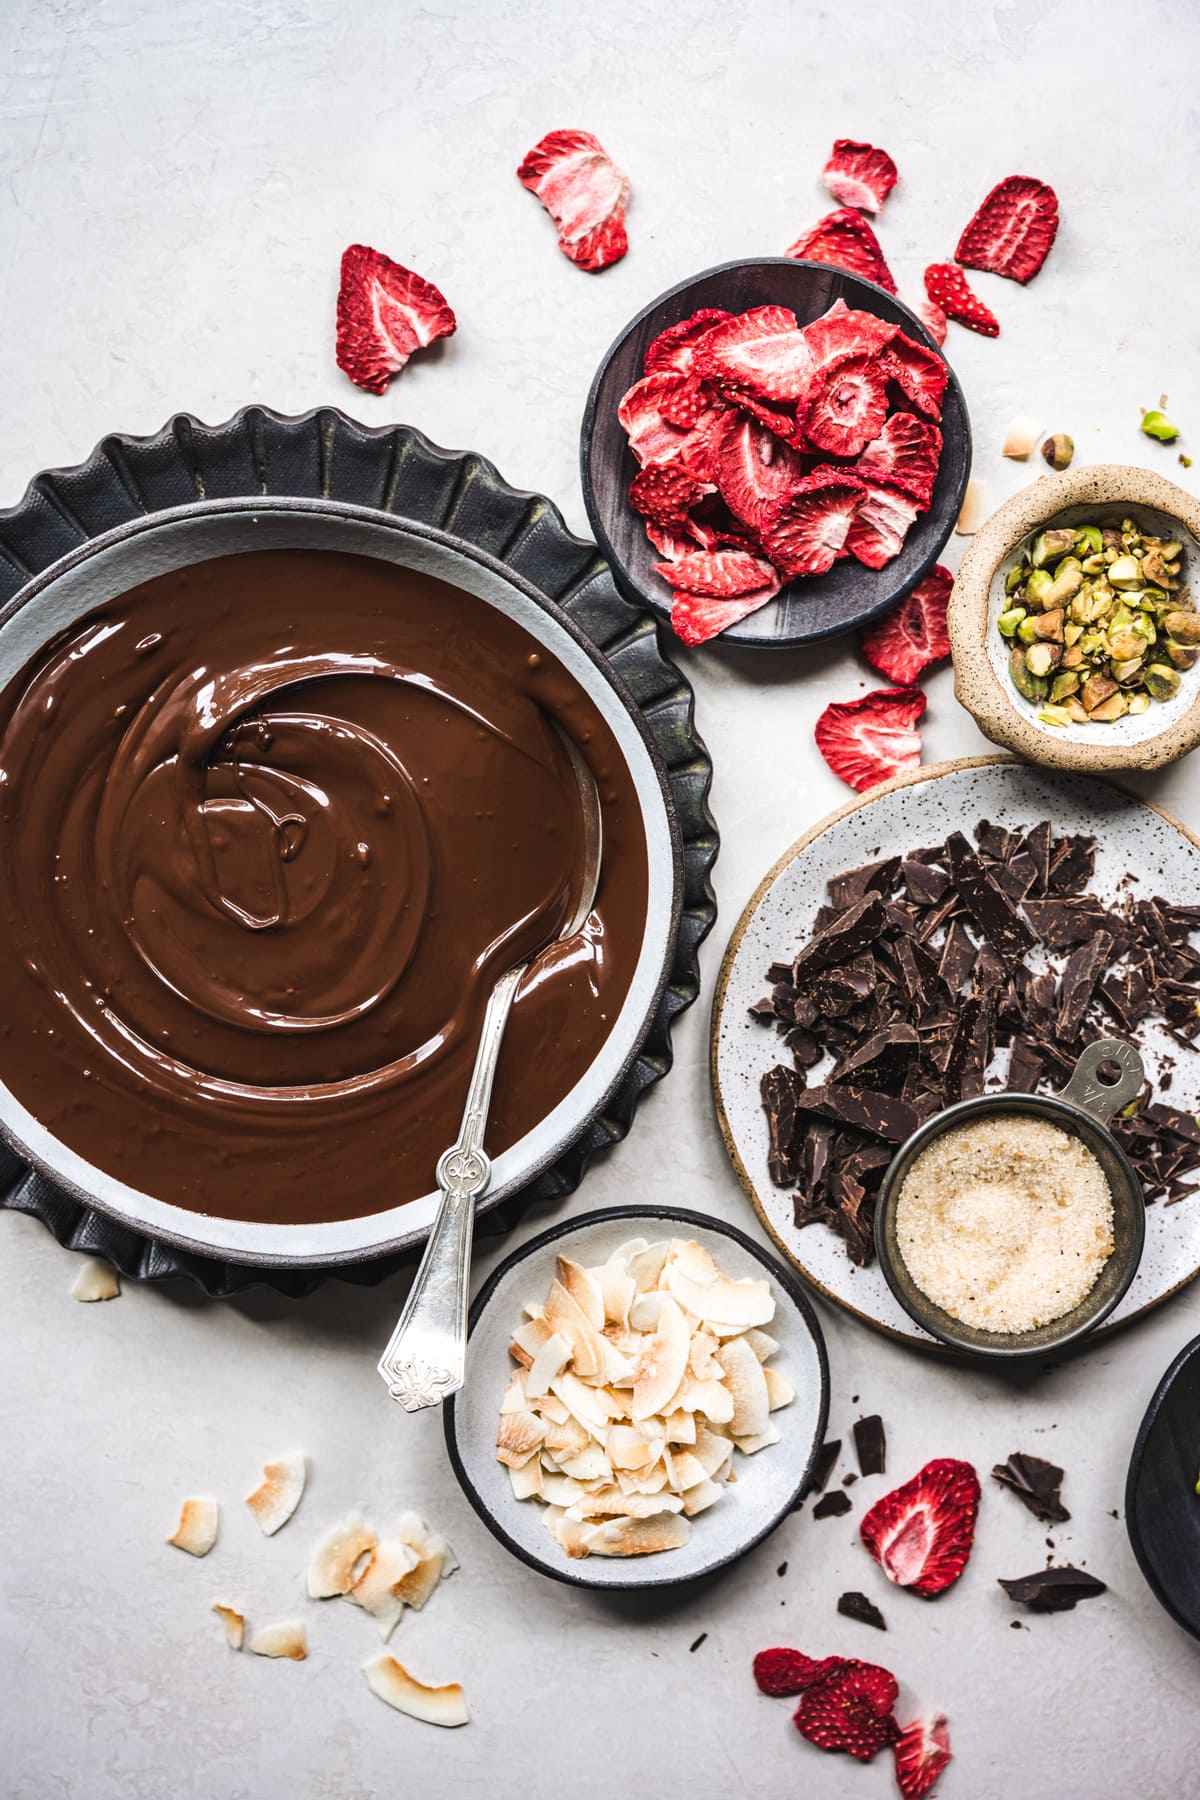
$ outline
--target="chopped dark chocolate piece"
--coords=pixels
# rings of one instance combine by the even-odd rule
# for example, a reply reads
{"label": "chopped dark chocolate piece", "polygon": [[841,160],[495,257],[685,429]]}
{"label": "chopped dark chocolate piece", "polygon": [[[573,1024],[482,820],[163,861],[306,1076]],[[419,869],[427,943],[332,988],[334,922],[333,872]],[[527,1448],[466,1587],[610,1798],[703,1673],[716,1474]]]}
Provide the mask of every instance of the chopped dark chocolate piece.
{"label": "chopped dark chocolate piece", "polygon": [[761,1082],[762,1103],[767,1115],[770,1143],[768,1155],[768,1167],[772,1182],[781,1187],[792,1186],[799,1177],[801,1144],[797,1140],[797,1101],[803,1090],[803,1081],[798,1071],[778,1065],[763,1075]]}
{"label": "chopped dark chocolate piece", "polygon": [[1144,1108],[1145,1116],[1166,1131],[1193,1144],[1200,1145],[1200,1124],[1193,1115],[1176,1111],[1160,1103],[1154,1102]]}
{"label": "chopped dark chocolate piece", "polygon": [[832,1169],[827,1185],[829,1197],[834,1209],[829,1222],[845,1243],[852,1262],[861,1267],[868,1266],[873,1254],[873,1199],[868,1203],[864,1184],[858,1180],[844,1167]]}
{"label": "chopped dark chocolate piece", "polygon": [[1098,979],[1107,963],[1112,947],[1112,938],[1101,930],[1091,940],[1074,951],[1068,960],[1061,979],[1056,1029],[1059,1040],[1069,1043],[1076,1040]]}
{"label": "chopped dark chocolate piece", "polygon": [[947,1103],[953,1104],[962,1099],[975,1097],[982,1092],[984,1076],[991,1052],[992,1022],[992,1009],[983,997],[973,995],[962,1003],[946,1059],[944,1073],[944,1087]]}
{"label": "chopped dark chocolate piece", "polygon": [[915,860],[906,860],[901,865],[901,871],[909,898],[916,904],[923,906],[933,905],[942,899],[949,884],[949,876],[942,870],[930,864]]}
{"label": "chopped dark chocolate piece", "polygon": [[887,1629],[883,1615],[871,1600],[861,1592],[851,1591],[842,1594],[837,1603],[837,1611],[841,1615],[881,1630]]}
{"label": "chopped dark chocolate piece", "polygon": [[884,1426],[880,1415],[871,1415],[854,1422],[853,1432],[860,1471],[865,1476],[884,1473],[886,1461],[886,1442]]}
{"label": "chopped dark chocolate piece", "polygon": [[900,859],[897,855],[844,873],[831,879],[828,885],[830,900],[835,907],[848,908],[872,891],[887,896],[894,885],[900,866]]}
{"label": "chopped dark chocolate piece", "polygon": [[1072,1516],[1061,1502],[1060,1491],[1064,1470],[1049,1462],[1023,1453],[1012,1453],[1005,1463],[994,1465],[992,1472],[993,1478],[1013,1492],[1035,1517],[1045,1522],[1064,1523]]}
{"label": "chopped dark chocolate piece", "polygon": [[751,1005],[748,1009],[749,1013],[757,1020],[764,1022],[773,1022],[777,1016],[773,999],[769,997],[764,997]]}
{"label": "chopped dark chocolate piece", "polygon": [[1010,898],[1019,903],[1031,892],[1038,878],[1038,865],[1027,852],[1020,852],[1002,867],[996,869],[994,873],[997,883]]}
{"label": "chopped dark chocolate piece", "polygon": [[873,943],[884,925],[884,903],[878,894],[871,893],[841,914],[814,936],[798,955],[793,965],[793,979],[797,985],[817,972],[853,958]]}
{"label": "chopped dark chocolate piece", "polygon": [[956,920],[950,924],[942,951],[938,971],[940,978],[951,995],[957,995],[970,975],[976,960],[976,946],[961,921]]}
{"label": "chopped dark chocolate piece", "polygon": [[1098,992],[1122,1029],[1131,1033],[1148,1016],[1153,1006],[1153,993],[1145,971],[1148,966],[1148,959],[1141,960],[1129,958],[1120,970],[1110,972],[1098,983]]}
{"label": "chopped dark chocolate piece", "polygon": [[708,1634],[706,1631],[699,1634],[689,1647],[689,1653],[693,1653],[697,1651],[707,1639]]}
{"label": "chopped dark chocolate piece", "polygon": [[981,855],[999,862],[1006,862],[1015,851],[1020,841],[1018,835],[985,819],[977,823],[974,834]]}
{"label": "chopped dark chocolate piece", "polygon": [[1059,895],[1081,891],[1093,877],[1096,839],[1087,835],[1059,838],[1052,848],[1050,868],[1046,886],[1049,893]]}
{"label": "chopped dark chocolate piece", "polygon": [[970,846],[961,832],[954,832],[947,838],[947,848],[954,885],[978,928],[1006,961],[1019,961],[1036,941],[1032,930]]}
{"label": "chopped dark chocolate piece", "polygon": [[858,1478],[857,1472],[853,1470],[849,1470],[842,1478],[842,1486],[849,1487],[855,1484]]}
{"label": "chopped dark chocolate piece", "polygon": [[980,948],[975,960],[972,976],[973,987],[976,994],[985,991],[997,994],[1007,985],[1007,967],[989,943],[984,942]]}
{"label": "chopped dark chocolate piece", "polygon": [[950,889],[939,903],[927,911],[921,922],[917,935],[921,943],[927,943],[950,918],[963,910],[963,902],[956,890]]}
{"label": "chopped dark chocolate piece", "polygon": [[815,1066],[821,1059],[823,1052],[818,1040],[808,1028],[797,1026],[788,1031],[784,1037],[784,1043],[791,1052],[798,1067],[806,1069]]}
{"label": "chopped dark chocolate piece", "polygon": [[895,1097],[858,1086],[836,1084],[812,1088],[796,1096],[795,1104],[798,1111],[810,1111],[849,1124],[891,1143],[900,1144],[917,1129],[918,1121],[911,1108]]}
{"label": "chopped dark chocolate piece", "polygon": [[796,1503],[798,1507],[812,1493],[820,1494],[824,1492],[841,1451],[841,1440],[826,1440],[822,1444],[814,1459],[812,1468],[802,1487]]}
{"label": "chopped dark chocolate piece", "polygon": [[1045,1568],[1025,1577],[1010,1579],[999,1578],[999,1582],[1011,1599],[1038,1612],[1055,1612],[1072,1610],[1079,1601],[1098,1596],[1106,1591],[1106,1584],[1084,1571],[1068,1565]]}
{"label": "chopped dark chocolate piece", "polygon": [[791,983],[792,963],[781,963],[777,962],[770,965],[766,973],[766,978],[773,986],[782,983]]}
{"label": "chopped dark chocolate piece", "polygon": [[1022,848],[1031,856],[1037,867],[1036,889],[1040,893],[1045,894],[1049,879],[1052,839],[1052,826],[1050,820],[1043,820],[1026,834]]}
{"label": "chopped dark chocolate piece", "polygon": [[1007,1086],[1010,1091],[1034,1093],[1042,1067],[1042,1059],[1039,1046],[1032,1040],[1018,1036],[1013,1040],[1007,1075]]}
{"label": "chopped dark chocolate piece", "polygon": [[839,1080],[871,1071],[878,1077],[902,1075],[920,1041],[917,1032],[912,1026],[897,1022],[887,1025],[869,1037],[840,1063],[832,1079]]}
{"label": "chopped dark chocolate piece", "polygon": [[814,1506],[812,1515],[815,1520],[844,1515],[852,1509],[852,1501],[844,1490],[838,1489],[825,1494]]}

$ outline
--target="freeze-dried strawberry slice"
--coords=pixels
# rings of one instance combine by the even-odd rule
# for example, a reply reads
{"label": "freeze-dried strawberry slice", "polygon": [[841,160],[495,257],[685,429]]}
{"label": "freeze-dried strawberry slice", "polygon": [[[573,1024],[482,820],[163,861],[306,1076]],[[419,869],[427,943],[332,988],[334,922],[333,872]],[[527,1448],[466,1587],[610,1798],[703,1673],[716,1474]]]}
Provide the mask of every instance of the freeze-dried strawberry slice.
{"label": "freeze-dried strawberry slice", "polygon": [[941,356],[897,331],[880,356],[881,365],[918,409],[932,420],[939,420],[948,376],[947,366]]}
{"label": "freeze-dried strawberry slice", "polygon": [[761,1651],[755,1655],[753,1663],[754,1679],[761,1692],[772,1697],[792,1697],[837,1674],[846,1667],[846,1660],[834,1657],[815,1659],[788,1647],[777,1647]]}
{"label": "freeze-dried strawberry slice", "polygon": [[675,459],[699,484],[706,485],[715,482],[715,473],[718,437],[732,411],[723,401],[719,401],[706,410],[679,443]]}
{"label": "freeze-dried strawberry slice", "polygon": [[844,1751],[859,1761],[871,1761],[875,1755],[893,1741],[897,1729],[893,1711],[899,1689],[892,1673],[878,1665],[849,1660],[834,1675],[804,1693],[795,1712],[794,1723],[803,1736],[826,1751]]}
{"label": "freeze-dried strawberry slice", "polygon": [[951,1758],[946,1716],[939,1713],[929,1721],[917,1720],[900,1730],[893,1745],[897,1783],[905,1800],[923,1800],[931,1791],[938,1777]]}
{"label": "freeze-dried strawberry slice", "polygon": [[803,431],[808,441],[819,449],[836,456],[856,456],[874,438],[884,424],[888,411],[886,376],[871,356],[853,355],[828,364],[810,391],[811,397],[803,421]]}
{"label": "freeze-dried strawberry slice", "polygon": [[679,589],[695,597],[725,600],[736,599],[764,588],[776,577],[771,565],[741,549],[726,548],[712,550],[698,549],[678,560],[655,565],[657,572]]}
{"label": "freeze-dried strawberry slice", "polygon": [[681,526],[661,524],[647,518],[644,522],[645,533],[652,546],[671,564],[679,561],[696,550],[696,541],[688,530],[689,520]]}
{"label": "freeze-dried strawberry slice", "polygon": [[696,345],[712,327],[734,318],[733,313],[720,309],[706,308],[698,311],[686,319],[664,330],[649,344],[644,359],[644,371],[646,375],[669,371],[684,374],[692,373]]}
{"label": "freeze-dried strawberry slice", "polygon": [[788,257],[804,260],[813,260],[842,268],[874,282],[890,293],[896,293],[895,283],[888,268],[876,235],[860,213],[850,208],[844,208],[827,215],[792,244],[785,253]]}
{"label": "freeze-dried strawberry slice", "polygon": [[667,408],[680,389],[689,385],[689,377],[666,372],[643,378],[627,391],[618,405],[618,418],[628,437],[630,448],[640,464],[667,461],[677,454],[687,434],[687,429],[667,417]]}
{"label": "freeze-dried strawberry slice", "polygon": [[717,388],[721,398],[764,426],[775,435],[798,449],[803,449],[803,434],[797,420],[797,410],[794,403],[770,402],[732,383],[718,383]]}
{"label": "freeze-dried strawberry slice", "polygon": [[767,400],[794,400],[804,393],[813,368],[808,344],[792,313],[782,307],[766,306],[751,310],[705,334],[695,354],[694,371],[705,378],[745,388]]}
{"label": "freeze-dried strawberry slice", "polygon": [[456,317],[440,291],[431,283],[369,246],[354,243],[343,252],[337,306],[336,361],[352,382],[369,392],[383,394],[391,378],[404,367],[413,351],[454,333]]}
{"label": "freeze-dried strawberry slice", "polygon": [[860,500],[865,492],[864,484],[845,470],[821,467],[795,484],[769,513],[762,526],[763,550],[784,579],[826,573],[844,546]]}
{"label": "freeze-dried strawberry slice", "polygon": [[926,668],[950,656],[950,643],[946,621],[947,606],[954,578],[945,567],[939,565],[894,607],[864,627],[861,636],[862,651],[873,667],[899,685],[913,686]]}
{"label": "freeze-dried strawberry slice", "polygon": [[802,328],[816,368],[820,368],[847,355],[878,355],[896,336],[898,327],[862,309],[850,309],[840,297],[826,313]]}
{"label": "freeze-dried strawberry slice", "polygon": [[754,591],[726,601],[676,590],[672,597],[671,623],[680,641],[692,646],[708,641],[770,601],[779,592],[780,582],[773,574],[770,583]]}
{"label": "freeze-dried strawberry slice", "polygon": [[713,431],[713,478],[722,499],[736,518],[757,531],[770,508],[803,479],[805,464],[794,449],[752,418],[731,410]]}
{"label": "freeze-dried strawberry slice", "polygon": [[693,540],[692,547],[710,551],[731,548],[757,553],[758,549],[757,532],[737,521],[720,498],[706,495],[689,515],[684,528]]}
{"label": "freeze-dried strawberry slice", "polygon": [[920,690],[905,687],[871,692],[852,702],[829,704],[817,721],[814,734],[818,749],[835,774],[860,793],[920,765],[921,740],[915,724],[926,709],[926,697]]}
{"label": "freeze-dried strawberry slice", "polygon": [[992,272],[1026,284],[1039,272],[1055,240],[1058,227],[1058,200],[1053,188],[1038,179],[1022,176],[1010,176],[993,188],[963,232],[955,253],[955,260],[964,266]]}
{"label": "freeze-dried strawberry slice", "polygon": [[930,298],[926,297],[914,303],[912,308],[937,344],[942,345],[945,341],[948,323],[946,314],[942,307]]}
{"label": "freeze-dried strawberry slice", "polygon": [[899,553],[907,533],[921,508],[911,496],[881,483],[866,483],[866,490],[859,500],[845,543],[845,551],[867,567],[881,569]]}
{"label": "freeze-dried strawberry slice", "polygon": [[630,486],[629,499],[636,510],[657,523],[678,525],[685,519],[689,510],[702,491],[701,486],[683,469],[672,463],[649,463],[639,471]]}
{"label": "freeze-dried strawberry slice", "polygon": [[855,472],[864,480],[881,481],[910,495],[922,509],[929,505],[938,469],[943,438],[937,426],[908,412],[896,411],[889,416],[879,434],[862,452],[854,466]]}
{"label": "freeze-dried strawberry slice", "polygon": [[859,209],[875,214],[880,211],[887,196],[898,180],[897,166],[888,153],[871,145],[853,140],[835,140],[831,154],[822,172],[822,178],[827,189],[840,206]]}
{"label": "freeze-dried strawberry slice", "polygon": [[628,245],[624,217],[631,184],[592,134],[571,129],[551,131],[527,153],[517,170],[518,180],[538,197],[557,227],[559,246],[567,257],[585,270],[596,271],[612,264],[625,255]]}
{"label": "freeze-dried strawberry slice", "polygon": [[987,337],[997,337],[1000,331],[999,322],[987,306],[973,293],[960,269],[952,264],[933,264],[926,269],[924,278],[929,299],[942,308],[948,317]]}
{"label": "freeze-dried strawberry slice", "polygon": [[937,1459],[927,1464],[913,1479],[877,1501],[860,1523],[862,1540],[890,1580],[925,1597],[934,1597],[958,1579],[966,1565],[972,1544],[980,1495],[979,1481],[971,1464],[953,1459]]}

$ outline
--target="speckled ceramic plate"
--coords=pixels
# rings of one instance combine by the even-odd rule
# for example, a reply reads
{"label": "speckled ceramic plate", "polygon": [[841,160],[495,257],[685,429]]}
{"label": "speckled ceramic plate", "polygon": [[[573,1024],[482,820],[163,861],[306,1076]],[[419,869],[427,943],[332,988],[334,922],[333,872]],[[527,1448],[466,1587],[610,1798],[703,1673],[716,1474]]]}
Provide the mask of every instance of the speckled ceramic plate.
{"label": "speckled ceramic plate", "polygon": [[[1200,845],[1175,818],[1101,779],[1029,768],[1008,758],[986,757],[932,766],[888,784],[823,820],[789,849],[761,883],[734,930],[717,983],[712,1030],[712,1075],[719,1123],[738,1176],[767,1230],[808,1282],[840,1307],[893,1336],[943,1354],[945,1348],[914,1324],[891,1293],[878,1266],[856,1268],[835,1235],[819,1224],[800,1229],[794,1225],[791,1193],[773,1186],[767,1174],[768,1127],[759,1099],[760,1077],[780,1060],[778,1037],[752,1020],[747,1009],[769,989],[764,973],[770,963],[795,953],[832,875],[881,857],[943,840],[954,828],[970,829],[980,818],[1023,830],[1049,816],[1058,831],[1097,835],[1095,891],[1111,902],[1127,875],[1138,883],[1135,892],[1191,902],[1200,890]],[[1158,1201],[1148,1207],[1146,1245],[1138,1273],[1119,1307],[1093,1336],[1104,1335],[1164,1300],[1200,1273],[1200,1193],[1171,1206]],[[1200,1054],[1189,1054],[1151,1023],[1138,1041],[1153,1083],[1169,1061],[1175,1064],[1170,1103],[1195,1111],[1200,1101]]]}
{"label": "speckled ceramic plate", "polygon": [[[825,1435],[830,1380],[823,1337],[812,1307],[793,1276],[743,1233],[718,1221],[679,1208],[615,1208],[561,1224],[520,1247],[495,1270],[471,1308],[465,1388],[444,1403],[444,1427],[451,1463],[468,1499],[495,1537],[532,1569],[574,1586],[609,1589],[653,1588],[679,1584],[710,1573],[737,1558],[770,1533],[792,1508]],[[495,1440],[501,1400],[514,1367],[507,1345],[527,1301],[543,1298],[554,1276],[557,1255],[566,1254],[587,1267],[605,1261],[616,1248],[636,1235],[655,1241],[675,1235],[695,1239],[734,1277],[767,1275],[777,1308],[769,1329],[781,1346],[771,1362],[796,1390],[793,1403],[771,1414],[782,1435],[780,1442],[749,1457],[737,1457],[738,1481],[727,1486],[719,1501],[694,1520],[688,1543],[679,1549],[638,1557],[569,1559],[546,1530],[542,1503],[514,1499],[506,1468],[495,1459]]]}

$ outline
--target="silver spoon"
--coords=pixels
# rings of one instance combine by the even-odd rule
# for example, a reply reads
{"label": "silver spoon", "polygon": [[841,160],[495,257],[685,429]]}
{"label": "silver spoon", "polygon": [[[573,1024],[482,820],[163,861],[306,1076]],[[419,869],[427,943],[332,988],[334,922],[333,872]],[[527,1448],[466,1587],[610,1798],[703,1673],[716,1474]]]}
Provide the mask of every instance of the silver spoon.
{"label": "silver spoon", "polygon": [[[483,1145],[492,1088],[505,1028],[517,990],[535,958],[507,971],[495,984],[488,1002],[458,1140],[439,1159],[435,1175],[442,1199],[418,1272],[392,1336],[377,1366],[391,1396],[411,1412],[436,1405],[464,1383],[471,1248],[476,1201],[488,1188],[493,1167]],[[599,879],[602,850],[601,807],[594,777],[576,744],[559,729],[578,787],[584,827],[584,856],[577,905],[555,942],[577,935],[593,907]]]}

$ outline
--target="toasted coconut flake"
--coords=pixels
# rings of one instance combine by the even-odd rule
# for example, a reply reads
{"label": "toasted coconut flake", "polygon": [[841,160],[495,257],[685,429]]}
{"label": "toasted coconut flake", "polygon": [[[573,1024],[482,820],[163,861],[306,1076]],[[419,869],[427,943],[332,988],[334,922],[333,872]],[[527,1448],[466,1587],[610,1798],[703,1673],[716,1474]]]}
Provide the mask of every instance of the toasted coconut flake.
{"label": "toasted coconut flake", "polygon": [[726,1385],[733,1398],[734,1408],[730,1433],[736,1438],[757,1436],[767,1429],[769,1406],[767,1389],[763,1366],[743,1339],[735,1338],[722,1345],[717,1358],[725,1372]]}
{"label": "toasted coconut flake", "polygon": [[742,1334],[751,1347],[761,1363],[765,1362],[779,1350],[779,1342],[769,1334],[756,1327],[751,1327]]}
{"label": "toasted coconut flake", "polygon": [[695,1332],[692,1339],[688,1362],[688,1373],[698,1380],[720,1379],[722,1374],[720,1366],[715,1360],[715,1352],[719,1345],[719,1340],[707,1331],[700,1329]]}
{"label": "toasted coconut flake", "polygon": [[628,1357],[607,1339],[602,1339],[603,1349],[603,1380],[609,1387],[632,1388],[635,1383],[636,1355],[640,1355],[642,1347],[639,1343],[635,1358]]}
{"label": "toasted coconut flake", "polygon": [[307,1589],[310,1597],[321,1599],[347,1594],[353,1585],[362,1559],[375,1548],[378,1540],[375,1533],[358,1512],[354,1512],[330,1528],[318,1542],[311,1553],[307,1573]]}
{"label": "toasted coconut flake", "polygon": [[262,1484],[246,1498],[246,1504],[252,1510],[265,1535],[273,1535],[292,1517],[303,1495],[307,1477],[307,1463],[303,1452],[294,1449],[265,1464]]}
{"label": "toasted coconut flake", "polygon": [[604,1265],[600,1273],[601,1289],[605,1319],[610,1324],[624,1327],[628,1325],[630,1308],[636,1292],[636,1285],[632,1276],[628,1272],[624,1262],[615,1257]]}
{"label": "toasted coconut flake", "polygon": [[558,1280],[551,1285],[546,1304],[546,1318],[553,1331],[571,1345],[571,1371],[586,1382],[603,1379],[605,1365],[605,1341],[575,1299]]}
{"label": "toasted coconut flake", "polygon": [[501,1416],[519,1414],[526,1410],[528,1403],[526,1391],[526,1371],[521,1368],[512,1373],[502,1398],[500,1410]]}
{"label": "toasted coconut flake", "polygon": [[517,1346],[532,1362],[551,1334],[551,1328],[541,1316],[537,1318],[525,1321],[513,1332],[513,1339]]}
{"label": "toasted coconut flake", "polygon": [[778,1443],[781,1437],[778,1427],[769,1420],[763,1432],[752,1436],[739,1437],[734,1440],[738,1449],[748,1456],[754,1454],[762,1449]]}
{"label": "toasted coconut flake", "polygon": [[1027,460],[1039,443],[1042,433],[1041,421],[1029,415],[1022,415],[1012,420],[1008,427],[1002,450],[1003,457],[1015,460]]}
{"label": "toasted coconut flake", "polygon": [[587,1492],[586,1485],[556,1471],[543,1470],[542,1498],[548,1503],[565,1509],[573,1504]]}
{"label": "toasted coconut flake", "polygon": [[742,1329],[767,1323],[774,1317],[775,1303],[767,1280],[734,1280],[721,1275],[706,1285],[695,1281],[680,1261],[667,1265],[666,1278],[670,1292],[679,1305],[707,1323],[715,1323],[718,1331],[729,1328]]}
{"label": "toasted coconut flake", "polygon": [[721,1498],[722,1486],[706,1476],[702,1481],[688,1489],[682,1496],[684,1515],[690,1519],[708,1508]]}
{"label": "toasted coconut flake", "polygon": [[516,1499],[523,1500],[542,1494],[544,1473],[540,1459],[535,1457],[519,1469],[509,1468],[508,1472],[513,1493]]}
{"label": "toasted coconut flake", "polygon": [[974,535],[987,518],[990,508],[987,490],[981,481],[971,480],[967,484],[961,509],[954,529],[958,535]]}
{"label": "toasted coconut flake", "polygon": [[681,1493],[707,1479],[707,1472],[701,1462],[690,1449],[664,1450],[664,1458],[669,1486],[674,1493]]}
{"label": "toasted coconut flake", "polygon": [[666,1511],[661,1511],[648,1518],[615,1518],[595,1528],[588,1547],[590,1555],[617,1556],[650,1554],[682,1547],[690,1537],[690,1527],[684,1515]]}
{"label": "toasted coconut flake", "polygon": [[656,1457],[655,1462],[647,1469],[637,1474],[634,1479],[633,1491],[646,1495],[662,1495],[668,1486],[668,1477],[665,1463],[661,1457]]}
{"label": "toasted coconut flake", "polygon": [[513,1339],[509,1345],[509,1354],[527,1371],[532,1365],[534,1359]]}
{"label": "toasted coconut flake", "polygon": [[565,1370],[551,1382],[551,1391],[564,1402],[572,1416],[600,1441],[610,1420],[621,1416],[622,1406],[614,1404],[608,1390],[590,1387],[569,1370]]}
{"label": "toasted coconut flake", "polygon": [[605,1449],[610,1465],[616,1470],[636,1471],[645,1468],[657,1453],[640,1431],[631,1426],[621,1424],[610,1426],[605,1439]]}
{"label": "toasted coconut flake", "polygon": [[627,1265],[628,1273],[633,1277],[638,1293],[654,1288],[657,1284],[667,1258],[670,1246],[665,1240],[650,1245],[630,1257]]}
{"label": "toasted coconut flake", "polygon": [[544,1448],[553,1454],[555,1460],[559,1462],[582,1453],[589,1444],[595,1441],[585,1427],[568,1413],[565,1422],[561,1425],[551,1419],[546,1422]]}
{"label": "toasted coconut flake", "polygon": [[211,1497],[190,1497],[183,1502],[179,1523],[167,1542],[196,1557],[203,1557],[210,1552],[216,1541],[219,1528],[220,1509],[218,1501]]}
{"label": "toasted coconut flake", "polygon": [[418,1514],[406,1511],[396,1522],[396,1535],[415,1552],[418,1561],[395,1583],[394,1591],[406,1604],[418,1611],[424,1606],[440,1580],[452,1573],[459,1565],[448,1543],[440,1534],[432,1533]]}
{"label": "toasted coconut flake", "polygon": [[222,1620],[227,1644],[230,1648],[241,1651],[243,1646],[245,1633],[245,1624],[244,1615],[236,1609],[226,1603],[218,1601],[213,1603],[212,1609]]}
{"label": "toasted coconut flake", "polygon": [[89,1303],[105,1301],[119,1296],[121,1292],[120,1281],[117,1271],[102,1258],[88,1257],[81,1262],[70,1291],[71,1297],[80,1302]]}
{"label": "toasted coconut flake", "polygon": [[551,1393],[538,1397],[537,1410],[546,1422],[548,1430],[551,1425],[566,1425],[571,1416],[567,1408],[557,1396]]}
{"label": "toasted coconut flake", "polygon": [[651,1517],[665,1511],[679,1512],[683,1510],[684,1502],[677,1494],[659,1492],[653,1495],[643,1495],[635,1490],[627,1493],[617,1484],[600,1488],[582,1496],[568,1508],[565,1517],[569,1519],[591,1519],[611,1517]]}
{"label": "toasted coconut flake", "polygon": [[527,1373],[525,1384],[525,1393],[530,1400],[539,1399],[549,1391],[550,1383],[566,1365],[572,1354],[571,1345],[567,1339],[551,1332],[535,1357]]}
{"label": "toasted coconut flake", "polygon": [[[570,1259],[560,1255],[556,1260],[559,1283],[577,1304],[590,1324],[598,1330],[605,1324],[605,1310],[600,1287],[580,1265]],[[547,1303],[547,1315],[549,1318],[549,1303]]]}
{"label": "toasted coconut flake", "polygon": [[363,1665],[368,1685],[375,1695],[397,1710],[423,1722],[446,1728],[458,1727],[468,1723],[469,1717],[462,1687],[457,1683],[429,1686],[417,1680],[390,1654],[383,1653]]}
{"label": "toasted coconut flake", "polygon": [[683,1409],[700,1414],[715,1424],[726,1424],[732,1421],[734,1414],[734,1400],[730,1389],[724,1385],[724,1373],[719,1362],[717,1366],[721,1373],[721,1379],[708,1379],[700,1381],[690,1378],[684,1383],[680,1393],[678,1403]]}
{"label": "toasted coconut flake", "polygon": [[519,1466],[541,1447],[545,1434],[545,1426],[535,1413],[528,1408],[522,1412],[502,1414],[497,1437],[497,1459],[509,1466]]}
{"label": "toasted coconut flake", "polygon": [[638,1360],[633,1395],[632,1417],[642,1419],[665,1410],[678,1389],[685,1373],[690,1347],[690,1332],[680,1309],[670,1297],[664,1297],[659,1309],[658,1325]]}
{"label": "toasted coconut flake", "polygon": [[586,1448],[576,1456],[560,1463],[562,1472],[575,1480],[586,1483],[598,1481],[611,1482],[613,1471],[606,1455],[599,1445],[591,1441]]}
{"label": "toasted coconut flake", "polygon": [[698,1422],[696,1443],[694,1453],[709,1477],[713,1477],[722,1464],[728,1462],[732,1455],[732,1444],[724,1434]]}
{"label": "toasted coconut flake", "polygon": [[629,1322],[632,1328],[639,1333],[653,1332],[657,1328],[660,1308],[664,1295],[660,1290],[655,1289],[637,1293],[631,1303],[629,1311]]}
{"label": "toasted coconut flake", "polygon": [[665,1421],[665,1432],[668,1443],[690,1445],[694,1445],[696,1438],[696,1422],[694,1412],[680,1408],[669,1415]]}
{"label": "toasted coconut flake", "polygon": [[767,1392],[769,1410],[774,1411],[788,1405],[794,1400],[795,1394],[791,1383],[778,1371],[766,1366],[763,1371]]}
{"label": "toasted coconut flake", "polygon": [[567,1511],[552,1526],[552,1532],[570,1559],[582,1559],[589,1554],[590,1546],[598,1528],[596,1524],[573,1516]]}
{"label": "toasted coconut flake", "polygon": [[377,1542],[345,1598],[360,1606],[377,1620],[382,1638],[386,1642],[403,1614],[405,1603],[397,1591],[398,1583],[417,1566],[418,1556],[411,1546],[398,1539],[385,1539]]}
{"label": "toasted coconut flake", "polygon": [[270,1658],[283,1658],[295,1661],[304,1661],[307,1657],[306,1633],[304,1623],[297,1621],[291,1621],[261,1627],[253,1633],[246,1647],[254,1654]]}

